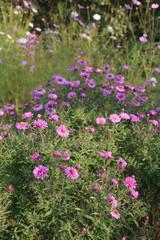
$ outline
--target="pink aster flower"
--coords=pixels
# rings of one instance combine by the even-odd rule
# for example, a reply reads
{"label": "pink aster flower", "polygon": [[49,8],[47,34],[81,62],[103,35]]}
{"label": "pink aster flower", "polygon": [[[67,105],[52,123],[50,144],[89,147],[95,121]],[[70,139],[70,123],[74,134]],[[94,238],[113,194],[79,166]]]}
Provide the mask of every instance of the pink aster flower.
{"label": "pink aster flower", "polygon": [[61,156],[61,152],[57,151],[53,152],[53,155],[56,157],[60,157]]}
{"label": "pink aster flower", "polygon": [[126,178],[125,179],[124,184],[127,188],[134,189],[135,189],[137,185],[136,181],[134,177],[128,177]]}
{"label": "pink aster flower", "polygon": [[70,154],[66,151],[62,152],[61,153],[62,157],[63,156],[62,160],[64,161],[68,161],[70,158]]}
{"label": "pink aster flower", "polygon": [[111,94],[113,92],[110,90],[106,90],[103,92],[103,96],[107,96]]}
{"label": "pink aster flower", "polygon": [[104,125],[106,123],[106,119],[102,117],[98,117],[96,120],[96,123],[102,125]]}
{"label": "pink aster flower", "polygon": [[140,39],[139,40],[142,42],[147,42],[148,41],[146,37],[142,36],[138,38]]}
{"label": "pink aster flower", "polygon": [[118,201],[113,197],[115,196],[109,195],[108,194],[107,200],[110,201],[108,202],[112,204],[112,206],[117,207],[118,205]]}
{"label": "pink aster flower", "polygon": [[32,157],[33,160],[39,161],[41,158],[40,154],[36,152],[36,153],[33,154]]}
{"label": "pink aster flower", "polygon": [[77,170],[72,167],[66,167],[64,171],[65,175],[70,178],[73,179],[77,179],[79,176],[78,172],[77,171]]}
{"label": "pink aster flower", "polygon": [[63,137],[67,137],[69,134],[69,129],[68,131],[65,125],[59,125],[61,126],[57,127],[56,131],[59,136]]}
{"label": "pink aster flower", "polygon": [[121,113],[120,115],[121,119],[127,119],[125,120],[130,119],[130,116],[126,113]]}
{"label": "pink aster flower", "polygon": [[33,123],[33,125],[35,128],[39,128],[43,130],[44,129],[48,127],[48,125],[46,121],[45,120],[37,119],[39,120],[35,120]]}
{"label": "pink aster flower", "polygon": [[111,73],[108,73],[105,77],[110,80],[111,80],[115,78],[115,75]]}
{"label": "pink aster flower", "polygon": [[22,119],[29,119],[33,118],[33,113],[31,112],[25,112],[27,113],[22,114]]}
{"label": "pink aster flower", "polygon": [[120,122],[121,118],[116,114],[111,114],[109,118],[110,121],[114,123],[116,123]]}
{"label": "pink aster flower", "polygon": [[116,79],[114,81],[115,83],[122,84],[124,83],[124,77],[121,75],[116,75]]}
{"label": "pink aster flower", "polygon": [[112,153],[113,152],[109,151],[108,152],[104,150],[103,149],[100,153],[99,151],[99,155],[102,157],[112,159],[113,158]]}
{"label": "pink aster flower", "polygon": [[19,122],[21,123],[17,122],[15,125],[17,129],[22,130],[28,129],[29,128],[29,124],[26,122]]}
{"label": "pink aster flower", "polygon": [[158,126],[158,121],[156,120],[149,120],[149,122],[156,126],[157,124]]}
{"label": "pink aster flower", "polygon": [[47,172],[49,169],[46,167],[42,165],[37,165],[39,166],[35,167],[33,171],[34,177],[38,179],[42,179],[43,180],[47,175],[48,177]]}
{"label": "pink aster flower", "polygon": [[157,3],[153,3],[151,6],[152,9],[156,9],[159,8],[160,5]]}
{"label": "pink aster flower", "polygon": [[49,119],[51,122],[55,122],[59,121],[59,116],[57,115],[51,115]]}
{"label": "pink aster flower", "polygon": [[3,116],[5,112],[3,111],[5,110],[0,109],[0,116]]}
{"label": "pink aster flower", "polygon": [[120,163],[120,164],[118,168],[123,169],[125,169],[127,165],[127,164],[124,159],[120,158],[118,159],[118,163]]}
{"label": "pink aster flower", "polygon": [[44,90],[42,86],[40,86],[34,91],[35,95],[42,95],[46,92],[45,89]]}
{"label": "pink aster flower", "polygon": [[117,185],[118,183],[118,181],[114,179],[111,179],[111,183],[114,185]]}
{"label": "pink aster flower", "polygon": [[117,219],[121,218],[120,217],[120,212],[119,214],[118,210],[111,210],[110,213],[111,216]]}
{"label": "pink aster flower", "polygon": [[56,94],[50,93],[49,92],[48,97],[52,99],[57,99],[58,96]]}
{"label": "pink aster flower", "polygon": [[133,190],[135,189],[131,189],[129,192],[129,193],[132,198],[138,198],[139,193],[138,192],[138,191]]}
{"label": "pink aster flower", "polygon": [[93,184],[91,185],[91,189],[99,191],[102,189],[102,186],[98,184],[97,185]]}

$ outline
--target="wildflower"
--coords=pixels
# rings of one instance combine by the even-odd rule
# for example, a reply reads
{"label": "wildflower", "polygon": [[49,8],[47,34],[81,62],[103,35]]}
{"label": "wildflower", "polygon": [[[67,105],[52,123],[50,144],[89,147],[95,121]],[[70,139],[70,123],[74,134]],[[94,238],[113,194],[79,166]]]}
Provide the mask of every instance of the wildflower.
{"label": "wildflower", "polygon": [[149,120],[149,122],[156,126],[158,125],[158,121],[156,120]]}
{"label": "wildflower", "polygon": [[33,125],[35,128],[39,128],[43,130],[44,129],[48,127],[48,125],[46,121],[44,120],[37,119],[39,120],[35,120],[33,123]]}
{"label": "wildflower", "polygon": [[120,215],[118,211],[118,210],[111,210],[110,213],[111,216],[117,219],[121,218],[120,217]]}
{"label": "wildflower", "polygon": [[84,6],[83,6],[79,4],[77,5],[79,9],[84,9]]}
{"label": "wildflower", "polygon": [[50,93],[49,92],[48,97],[52,99],[57,99],[58,96],[56,94]]}
{"label": "wildflower", "polygon": [[13,185],[8,185],[7,188],[10,192],[14,191],[14,189]]}
{"label": "wildflower", "polygon": [[106,123],[106,119],[102,117],[98,117],[96,120],[96,123],[102,125],[104,125]]}
{"label": "wildflower", "polygon": [[16,107],[15,106],[14,104],[6,104],[8,105],[4,105],[4,109],[7,110],[12,110]]}
{"label": "wildflower", "polygon": [[98,176],[96,177],[100,178],[104,178],[105,177],[104,173],[101,173],[96,175]]}
{"label": "wildflower", "polygon": [[99,155],[102,157],[108,158],[111,159],[113,158],[112,153],[113,152],[109,151],[108,152],[104,150],[103,149],[100,153],[99,151]]}
{"label": "wildflower", "polygon": [[72,167],[66,167],[64,171],[64,172],[66,175],[68,177],[72,179],[77,179],[79,176],[78,172],[77,171],[77,170]]}
{"label": "wildflower", "polygon": [[56,157],[60,157],[61,156],[61,152],[57,151],[53,152],[53,155]]}
{"label": "wildflower", "polygon": [[128,4],[125,4],[125,8],[129,10],[130,10],[134,9]]}
{"label": "wildflower", "polygon": [[0,109],[0,116],[3,116],[5,112],[3,111],[5,110]]}
{"label": "wildflower", "polygon": [[121,120],[122,119],[130,119],[130,116],[126,113],[120,113]]}
{"label": "wildflower", "polygon": [[89,130],[92,134],[93,132],[94,134],[95,130],[94,128],[90,128]]}
{"label": "wildflower", "polygon": [[125,169],[127,165],[127,164],[124,159],[120,158],[118,159],[118,163],[120,163],[120,164],[118,168],[123,169]]}
{"label": "wildflower", "polygon": [[24,60],[20,63],[24,66],[28,64],[28,61],[26,60]]}
{"label": "wildflower", "polygon": [[122,84],[124,83],[124,77],[121,75],[117,75],[115,80],[114,81],[115,83]]}
{"label": "wildflower", "polygon": [[99,21],[101,19],[101,15],[97,14],[94,14],[93,17],[93,19]]}
{"label": "wildflower", "polygon": [[69,92],[67,97],[70,99],[74,98],[78,95],[74,92]]}
{"label": "wildflower", "polygon": [[139,36],[139,40],[142,42],[147,42],[148,41],[146,37],[145,36],[141,36],[140,38]]}
{"label": "wildflower", "polygon": [[118,201],[113,197],[115,196],[109,195],[108,194],[107,200],[110,201],[108,202],[112,204],[112,206],[117,207],[118,205]]}
{"label": "wildflower", "polygon": [[156,9],[159,8],[160,5],[157,3],[153,3],[151,6],[152,9]]}
{"label": "wildflower", "polygon": [[134,190],[134,189],[132,189],[129,191],[129,195],[130,194],[132,198],[138,198],[139,193],[137,193],[139,192]]}
{"label": "wildflower", "polygon": [[102,189],[102,186],[98,184],[97,185],[93,184],[91,185],[91,189],[99,191]]}
{"label": "wildflower", "polygon": [[118,181],[114,179],[111,179],[111,183],[114,185],[117,185],[118,183]]}
{"label": "wildflower", "polygon": [[45,89],[44,90],[42,86],[40,86],[34,91],[35,95],[42,95],[46,92]]}
{"label": "wildflower", "polygon": [[136,188],[137,183],[136,182],[135,178],[133,177],[127,177],[126,179],[125,177],[124,185],[128,188],[132,189]]}
{"label": "wildflower", "polygon": [[59,116],[57,115],[51,115],[49,119],[51,122],[55,122],[59,121]]}
{"label": "wildflower", "polygon": [[121,118],[116,114],[111,114],[109,118],[110,121],[114,123],[116,123],[120,122]]}
{"label": "wildflower", "polygon": [[56,109],[54,108],[48,108],[44,110],[46,111],[45,112],[49,115],[54,115],[52,114],[56,113]]}
{"label": "wildflower", "polygon": [[80,164],[76,164],[76,169],[78,169],[76,170],[81,169],[81,165]]}
{"label": "wildflower", "polygon": [[34,106],[31,108],[35,111],[39,111],[42,110],[43,106],[42,104],[38,104]]}
{"label": "wildflower", "polygon": [[111,80],[115,78],[115,75],[110,73],[108,73],[105,77],[110,80]]}
{"label": "wildflower", "polygon": [[112,26],[108,26],[107,29],[108,32],[112,33],[114,31]]}
{"label": "wildflower", "polygon": [[117,99],[122,101],[123,100],[128,96],[123,93],[117,93],[116,96]]}
{"label": "wildflower", "polygon": [[33,154],[32,157],[33,160],[39,161],[41,158],[40,154],[36,152],[36,153]]}
{"label": "wildflower", "polygon": [[28,129],[29,128],[29,124],[26,122],[19,122],[21,123],[17,122],[15,125],[17,129],[22,130]]}
{"label": "wildflower", "polygon": [[61,152],[62,157],[63,156],[62,160],[65,161],[69,160],[70,159],[70,155],[66,150],[65,152]]}
{"label": "wildflower", "polygon": [[103,96],[107,96],[111,94],[113,92],[110,90],[106,90],[103,92]]}
{"label": "wildflower", "polygon": [[69,134],[69,129],[68,131],[65,125],[59,125],[61,126],[57,127],[56,131],[59,136],[63,137],[67,137]]}
{"label": "wildflower", "polygon": [[22,119],[29,119],[33,118],[33,113],[31,112],[25,112],[27,113],[22,114]]}
{"label": "wildflower", "polygon": [[140,122],[140,118],[133,114],[130,114],[131,120],[131,122]]}
{"label": "wildflower", "polygon": [[79,14],[77,12],[73,12],[73,10],[70,14],[71,17],[73,18],[78,17]]}
{"label": "wildflower", "polygon": [[47,172],[49,169],[46,167],[42,165],[37,165],[39,166],[35,167],[33,171],[34,177],[38,179],[42,179],[43,180],[47,175],[48,177]]}
{"label": "wildflower", "polygon": [[36,66],[34,65],[31,66],[29,71],[32,72],[34,71]]}
{"label": "wildflower", "polygon": [[65,169],[65,166],[63,165],[58,165],[58,166],[61,170]]}

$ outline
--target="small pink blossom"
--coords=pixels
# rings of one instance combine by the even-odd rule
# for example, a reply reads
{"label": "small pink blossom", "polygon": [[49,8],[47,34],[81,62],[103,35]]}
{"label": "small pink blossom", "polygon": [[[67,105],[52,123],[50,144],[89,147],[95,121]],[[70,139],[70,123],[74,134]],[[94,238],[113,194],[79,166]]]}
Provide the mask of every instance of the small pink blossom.
{"label": "small pink blossom", "polygon": [[38,179],[42,179],[43,180],[47,175],[48,177],[47,172],[49,169],[46,167],[42,165],[37,165],[39,166],[35,167],[33,171],[34,177]]}
{"label": "small pink blossom", "polygon": [[69,134],[69,129],[68,131],[65,125],[59,125],[61,126],[57,127],[56,131],[59,136],[63,137],[67,137]]}
{"label": "small pink blossom", "polygon": [[96,123],[102,125],[104,125],[106,123],[106,119],[102,117],[98,117],[96,120]]}
{"label": "small pink blossom", "polygon": [[136,188],[137,184],[135,178],[133,177],[127,177],[126,179],[125,177],[124,185],[128,188],[132,189]]}
{"label": "small pink blossom", "polygon": [[111,216],[117,219],[121,218],[120,217],[120,212],[119,214],[118,210],[111,210],[110,213]]}
{"label": "small pink blossom", "polygon": [[72,167],[66,167],[64,171],[65,175],[69,178],[73,179],[77,179],[79,176],[78,172],[77,171],[77,170]]}

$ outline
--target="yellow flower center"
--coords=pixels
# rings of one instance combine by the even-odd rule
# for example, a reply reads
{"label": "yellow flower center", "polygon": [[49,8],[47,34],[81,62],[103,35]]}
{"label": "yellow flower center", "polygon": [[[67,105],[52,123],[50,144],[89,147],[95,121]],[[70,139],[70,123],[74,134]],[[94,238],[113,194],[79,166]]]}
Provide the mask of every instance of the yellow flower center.
{"label": "yellow flower center", "polygon": [[24,122],[20,122],[21,127],[22,126],[27,124]]}

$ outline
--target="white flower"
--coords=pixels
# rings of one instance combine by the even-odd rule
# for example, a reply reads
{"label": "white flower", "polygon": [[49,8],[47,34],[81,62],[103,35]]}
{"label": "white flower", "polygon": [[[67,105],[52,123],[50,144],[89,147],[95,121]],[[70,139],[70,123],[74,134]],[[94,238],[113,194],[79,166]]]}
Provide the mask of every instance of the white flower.
{"label": "white flower", "polygon": [[12,36],[9,34],[5,35],[10,39],[12,39]]}
{"label": "white flower", "polygon": [[70,15],[72,18],[78,17],[78,13],[77,12],[73,12],[73,10]]}
{"label": "white flower", "polygon": [[34,27],[33,23],[29,23],[29,26],[33,28]]}
{"label": "white flower", "polygon": [[117,36],[111,36],[110,38],[114,40],[118,39],[115,37]]}
{"label": "white flower", "polygon": [[17,41],[22,44],[26,44],[28,41],[28,40],[24,38],[21,38]]}
{"label": "white flower", "polygon": [[18,15],[16,14],[19,14],[19,12],[15,10],[14,13],[14,14]]}
{"label": "white flower", "polygon": [[1,52],[3,48],[0,47],[0,50]]}
{"label": "white flower", "polygon": [[113,27],[112,26],[108,26],[107,29],[108,32],[112,33],[113,31]]}
{"label": "white flower", "polygon": [[93,16],[93,20],[94,19],[98,21],[101,19],[101,15],[97,14],[94,14]]}
{"label": "white flower", "polygon": [[34,13],[37,13],[38,11],[38,10],[32,7],[31,8]]}
{"label": "white flower", "polygon": [[4,32],[0,31],[0,35],[4,35]]}

